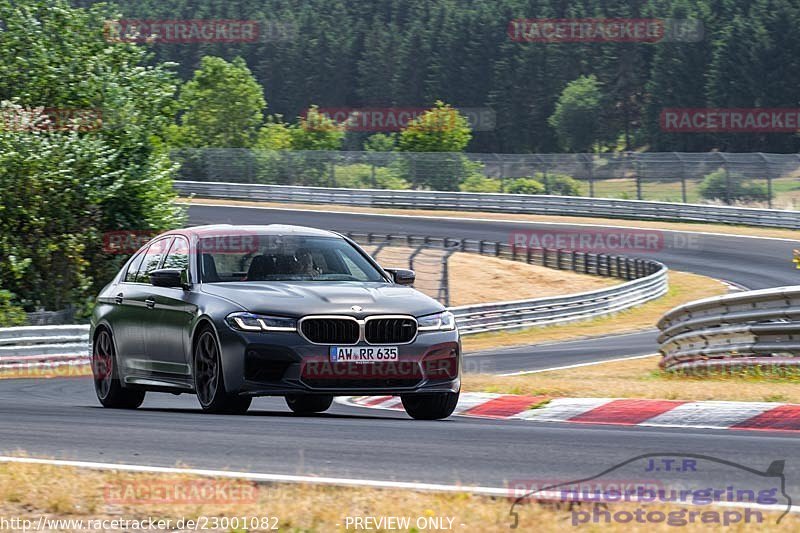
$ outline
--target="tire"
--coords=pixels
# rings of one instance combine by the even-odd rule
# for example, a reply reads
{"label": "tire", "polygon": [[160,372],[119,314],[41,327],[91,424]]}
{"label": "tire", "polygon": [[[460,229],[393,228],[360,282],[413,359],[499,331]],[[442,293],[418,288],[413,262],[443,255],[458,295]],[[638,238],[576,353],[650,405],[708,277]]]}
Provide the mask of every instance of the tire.
{"label": "tire", "polygon": [[449,417],[453,412],[458,402],[460,392],[453,393],[442,393],[411,395],[405,395],[401,396],[402,403],[408,415],[415,419],[422,420],[437,420]]}
{"label": "tire", "polygon": [[99,401],[104,408],[125,409],[136,409],[143,403],[145,396],[145,391],[127,389],[122,386],[118,373],[116,357],[112,335],[110,331],[104,328],[99,331],[94,340],[91,360],[94,386]]}
{"label": "tire", "polygon": [[308,414],[319,413],[325,411],[331,406],[333,399],[333,395],[316,395],[294,394],[285,396],[286,403],[293,412],[300,414]]}
{"label": "tire", "polygon": [[244,414],[249,408],[252,401],[252,397],[244,397],[229,393],[225,390],[219,345],[212,329],[206,326],[198,336],[193,351],[193,372],[195,391],[202,409],[206,412],[216,414]]}

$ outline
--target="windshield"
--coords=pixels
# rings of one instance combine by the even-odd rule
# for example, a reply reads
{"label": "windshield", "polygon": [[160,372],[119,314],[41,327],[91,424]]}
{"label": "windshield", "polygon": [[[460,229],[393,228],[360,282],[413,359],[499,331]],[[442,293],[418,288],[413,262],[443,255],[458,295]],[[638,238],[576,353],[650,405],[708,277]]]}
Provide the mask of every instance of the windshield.
{"label": "windshield", "polygon": [[269,281],[334,281],[373,282],[386,281],[382,275],[363,254],[344,239],[332,237],[307,237],[272,235],[225,235],[201,238],[198,246],[201,257],[201,280],[206,283]]}

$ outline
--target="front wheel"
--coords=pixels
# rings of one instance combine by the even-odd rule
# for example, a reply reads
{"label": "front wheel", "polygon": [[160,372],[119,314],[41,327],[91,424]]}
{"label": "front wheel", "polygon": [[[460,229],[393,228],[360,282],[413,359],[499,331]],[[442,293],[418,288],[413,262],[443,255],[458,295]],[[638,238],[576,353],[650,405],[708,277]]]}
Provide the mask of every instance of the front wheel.
{"label": "front wheel", "polygon": [[219,346],[212,330],[208,327],[199,335],[194,350],[194,378],[196,394],[202,409],[207,412],[218,414],[243,414],[249,409],[252,398],[229,394],[225,389],[224,384],[223,373]]}
{"label": "front wheel", "polygon": [[102,329],[97,335],[93,344],[92,357],[92,366],[93,378],[96,394],[103,407],[121,409],[135,409],[143,403],[145,396],[145,391],[125,389],[120,382],[112,335],[107,329]]}
{"label": "front wheel", "polygon": [[284,397],[289,408],[294,412],[300,414],[306,414],[319,413],[325,411],[331,406],[333,399],[333,395],[314,395],[295,394]]}
{"label": "front wheel", "polygon": [[439,393],[412,395],[405,395],[401,396],[402,403],[408,415],[415,419],[422,420],[435,420],[447,418],[453,413],[458,402],[460,392],[449,393]]}

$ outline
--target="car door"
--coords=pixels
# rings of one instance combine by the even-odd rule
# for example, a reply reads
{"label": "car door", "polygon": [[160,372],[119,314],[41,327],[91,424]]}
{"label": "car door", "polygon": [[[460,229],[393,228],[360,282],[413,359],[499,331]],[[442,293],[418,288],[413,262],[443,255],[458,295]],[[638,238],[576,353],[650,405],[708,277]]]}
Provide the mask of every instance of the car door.
{"label": "car door", "polygon": [[[154,300],[154,306],[150,313],[152,317],[146,336],[146,349],[154,371],[163,377],[177,380],[190,379],[191,374],[187,351],[189,326],[195,314],[196,306],[190,302],[190,291],[179,287],[157,287],[150,285],[149,299]],[[191,279],[189,269],[189,243],[183,236],[175,236],[160,268],[175,268],[187,270],[187,279]]]}
{"label": "car door", "polygon": [[135,285],[136,300],[131,302],[136,311],[132,311],[134,326],[138,334],[137,342],[141,343],[142,348],[140,357],[130,358],[128,362],[131,369],[135,370],[139,374],[150,375],[154,374],[153,359],[150,353],[150,344],[149,339],[152,335],[151,329],[158,327],[155,305],[154,287],[150,284],[150,273],[159,268],[173,238],[169,236],[154,241],[148,246],[136,276]]}
{"label": "car door", "polygon": [[145,337],[143,329],[146,307],[145,300],[148,294],[144,285],[138,281],[142,273],[142,267],[147,255],[148,246],[138,253],[129,264],[126,271],[113,291],[111,296],[114,306],[112,313],[107,317],[112,329],[115,342],[118,362],[122,370],[122,377],[134,373],[146,358]]}

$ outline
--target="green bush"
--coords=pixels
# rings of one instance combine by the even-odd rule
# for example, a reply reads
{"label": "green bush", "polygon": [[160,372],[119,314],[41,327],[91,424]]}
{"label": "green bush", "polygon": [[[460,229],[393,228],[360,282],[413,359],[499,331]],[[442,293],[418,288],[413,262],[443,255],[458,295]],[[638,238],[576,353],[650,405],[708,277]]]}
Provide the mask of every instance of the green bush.
{"label": "green bush", "polygon": [[698,189],[701,196],[709,200],[720,200],[728,204],[736,202],[760,202],[770,200],[766,184],[755,182],[734,173],[727,175],[723,169],[719,169],[705,176]]}
{"label": "green bush", "polygon": [[14,295],[8,291],[0,289],[0,327],[8,327],[24,325],[26,321],[26,316],[23,309],[13,303]]}
{"label": "green bush", "polygon": [[504,188],[505,192],[513,194],[545,194],[545,187],[541,182],[533,178],[514,178],[506,182]]}
{"label": "green bush", "polygon": [[465,179],[459,186],[460,190],[464,192],[493,193],[501,192],[502,184],[500,180],[477,174],[473,174]]}
{"label": "green bush", "polygon": [[[577,180],[569,176],[563,175],[549,175],[548,173],[546,180],[547,184],[545,188],[548,194],[563,196],[581,196],[581,183]],[[544,175],[537,173],[536,178],[544,183]]]}
{"label": "green bush", "polygon": [[408,189],[410,186],[409,182],[402,178],[396,170],[386,167],[374,166],[374,184],[373,181],[372,166],[367,164],[353,164],[351,165],[339,166],[335,167],[335,184],[337,187],[350,188],[354,188],[403,189]]}

